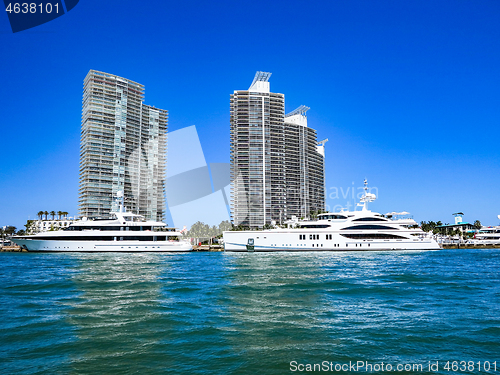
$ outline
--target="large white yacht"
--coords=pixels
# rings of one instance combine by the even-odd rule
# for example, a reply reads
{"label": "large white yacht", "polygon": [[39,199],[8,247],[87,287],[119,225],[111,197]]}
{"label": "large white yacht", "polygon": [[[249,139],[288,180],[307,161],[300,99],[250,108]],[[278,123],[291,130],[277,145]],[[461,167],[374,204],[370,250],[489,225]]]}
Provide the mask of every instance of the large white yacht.
{"label": "large white yacht", "polygon": [[34,235],[16,236],[11,240],[28,251],[41,252],[183,252],[192,250],[192,246],[189,241],[182,240],[182,233],[177,231],[173,228],[167,228],[165,223],[145,220],[143,216],[136,214],[125,212],[123,206],[123,194],[119,194],[121,200],[118,212],[112,212],[110,219],[97,219],[91,220],[83,219],[72,224],[65,230],[40,232]]}
{"label": "large white yacht", "polygon": [[433,238],[427,236],[413,219],[401,219],[395,220],[367,209],[368,203],[375,200],[376,196],[368,191],[367,183],[365,179],[364,194],[358,204],[359,210],[319,214],[315,220],[299,220],[295,218],[286,222],[287,228],[276,228],[268,230],[250,231],[227,231],[223,233],[225,251],[368,251],[391,250],[437,250],[441,248]]}

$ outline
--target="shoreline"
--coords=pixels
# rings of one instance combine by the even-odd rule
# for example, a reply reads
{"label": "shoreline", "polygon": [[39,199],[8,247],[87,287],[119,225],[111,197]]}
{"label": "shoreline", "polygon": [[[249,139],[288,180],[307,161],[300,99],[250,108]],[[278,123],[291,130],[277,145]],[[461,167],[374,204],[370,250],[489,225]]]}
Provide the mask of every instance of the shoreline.
{"label": "shoreline", "polygon": [[21,248],[20,246],[16,245],[12,245],[10,246],[4,246],[0,247],[0,252],[29,252],[26,250]]}
{"label": "shoreline", "polygon": [[500,248],[500,245],[486,244],[440,244],[443,250],[454,249],[496,249]]}
{"label": "shoreline", "polygon": [[[483,244],[485,245],[469,244],[441,244],[441,250],[467,249],[500,249],[500,245],[491,245]],[[199,246],[194,244],[193,248],[193,252],[219,252],[224,251],[224,247],[220,245],[203,245]],[[4,246],[0,248],[0,252],[28,252],[28,251],[18,246]]]}

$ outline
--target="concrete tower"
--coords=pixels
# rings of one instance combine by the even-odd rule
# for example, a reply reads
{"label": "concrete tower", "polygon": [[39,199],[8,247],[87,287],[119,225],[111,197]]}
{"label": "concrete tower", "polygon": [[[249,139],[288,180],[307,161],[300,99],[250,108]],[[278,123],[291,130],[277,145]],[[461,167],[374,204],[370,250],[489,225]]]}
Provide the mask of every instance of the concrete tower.
{"label": "concrete tower", "polygon": [[82,108],[79,203],[80,215],[91,218],[106,217],[119,207],[114,207],[114,197],[118,191],[124,191],[126,210],[143,215],[148,219],[163,221],[165,212],[165,173],[166,137],[168,118],[168,111],[143,104],[144,86],[133,81],[107,73],[90,70],[84,81]]}
{"label": "concrete tower", "polygon": [[285,116],[284,107],[284,94],[270,92],[269,80],[271,73],[257,72],[249,90],[238,90],[233,93],[230,100],[231,164],[231,180],[232,186],[231,208],[233,224],[254,227],[261,227],[274,221],[278,222],[294,216],[305,216],[319,209],[324,209],[324,156],[318,152],[315,130],[308,128],[306,113],[309,108],[304,106]]}

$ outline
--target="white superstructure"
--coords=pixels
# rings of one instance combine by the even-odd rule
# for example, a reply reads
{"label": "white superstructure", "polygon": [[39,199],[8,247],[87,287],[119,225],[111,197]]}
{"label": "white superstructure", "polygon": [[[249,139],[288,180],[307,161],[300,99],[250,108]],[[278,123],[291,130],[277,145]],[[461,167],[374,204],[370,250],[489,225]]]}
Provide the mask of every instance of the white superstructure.
{"label": "white superstructure", "polygon": [[365,251],[388,250],[440,250],[438,243],[432,238],[426,236],[413,219],[404,219],[394,220],[367,209],[367,204],[377,198],[374,194],[368,193],[367,182],[365,181],[365,192],[361,199],[360,210],[319,214],[316,220],[300,220],[294,219],[287,222],[288,227],[257,231],[224,231],[224,245],[226,251]]}
{"label": "white superstructure", "polygon": [[[12,241],[28,251],[51,252],[178,252],[191,251],[192,247],[189,241],[181,240],[182,234],[173,228],[167,228],[163,222],[145,221],[141,215],[124,212],[122,200],[118,212],[112,212],[110,219],[99,219],[91,220],[83,219],[72,224],[64,230],[43,232],[33,235],[12,237]],[[123,194],[120,195],[123,200]]]}
{"label": "white superstructure", "polygon": [[[500,245],[500,225],[498,226],[492,226],[488,227],[484,226],[476,232],[473,239],[469,240],[469,243],[476,245]],[[500,219],[500,215],[498,215],[499,220]]]}

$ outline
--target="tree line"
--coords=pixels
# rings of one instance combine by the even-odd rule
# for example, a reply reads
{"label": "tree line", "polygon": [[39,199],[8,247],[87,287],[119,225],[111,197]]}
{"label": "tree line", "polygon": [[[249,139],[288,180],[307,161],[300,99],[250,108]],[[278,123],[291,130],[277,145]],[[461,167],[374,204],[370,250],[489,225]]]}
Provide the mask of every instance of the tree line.
{"label": "tree line", "polygon": [[197,238],[212,238],[221,236],[223,231],[227,231],[232,230],[232,224],[227,220],[222,222],[217,226],[215,225],[211,226],[199,221],[193,224],[190,229],[185,235],[186,237]]}
{"label": "tree line", "polygon": [[2,227],[0,227],[0,238],[2,239],[2,243],[6,237],[10,237],[14,235],[25,235],[25,230],[20,229],[22,230],[17,231],[17,228],[14,226],[6,226],[5,229]]}
{"label": "tree line", "polygon": [[[449,235],[454,235],[465,236],[468,234],[463,232],[459,228],[455,229],[443,227],[443,223],[440,221],[435,222],[433,221],[422,221],[420,224],[421,229],[425,232],[431,232],[434,234]],[[473,225],[473,228],[477,230],[481,229],[482,225],[480,221],[476,220]]]}

